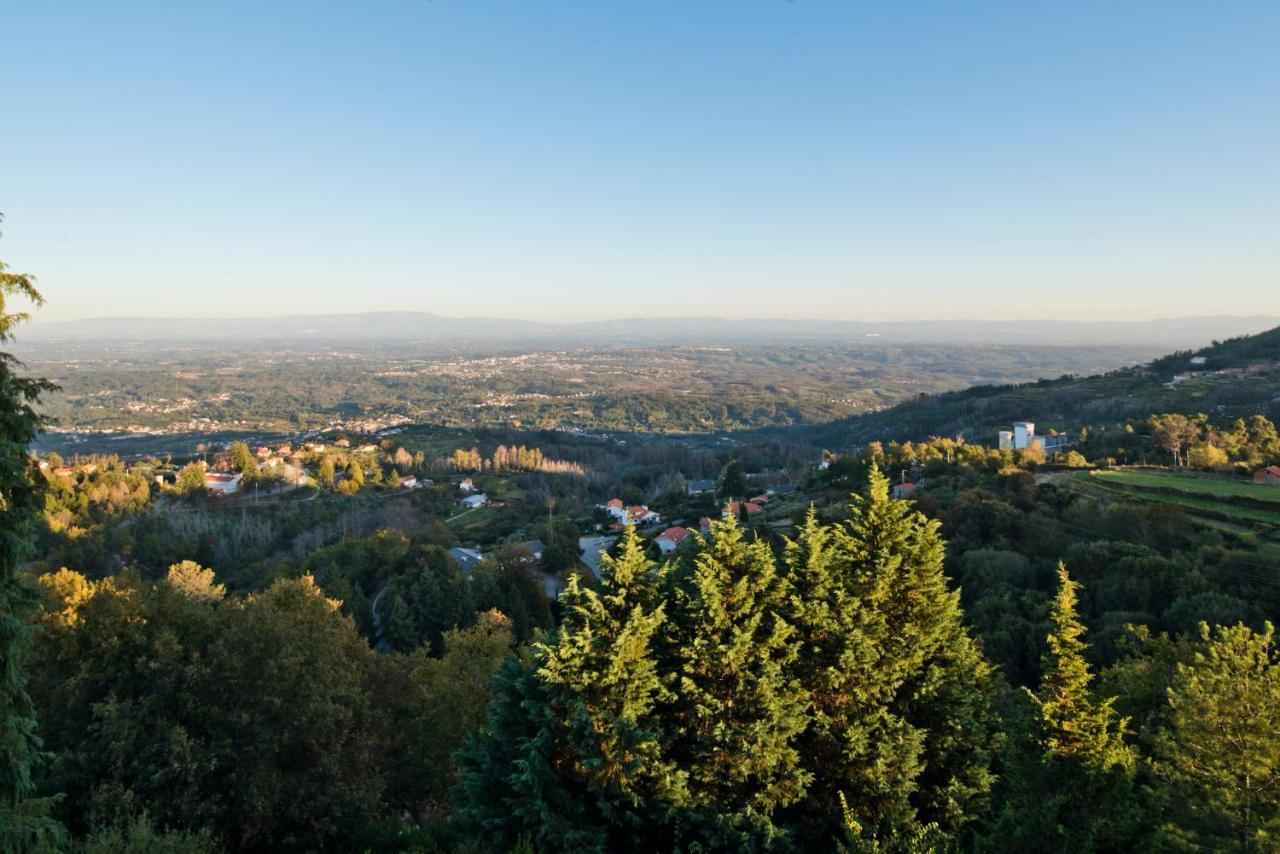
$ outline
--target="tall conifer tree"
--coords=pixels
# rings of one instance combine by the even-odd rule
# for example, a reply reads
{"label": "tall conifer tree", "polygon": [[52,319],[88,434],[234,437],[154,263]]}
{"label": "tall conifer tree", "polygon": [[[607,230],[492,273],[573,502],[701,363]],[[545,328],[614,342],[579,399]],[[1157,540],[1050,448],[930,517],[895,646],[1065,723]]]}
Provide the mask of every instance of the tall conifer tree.
{"label": "tall conifer tree", "polygon": [[[26,622],[34,607],[35,595],[19,569],[33,538],[33,521],[42,505],[41,480],[34,473],[28,447],[43,421],[33,408],[41,393],[54,388],[49,382],[17,375],[18,362],[9,353],[0,353],[0,851],[29,851],[53,844],[61,836],[61,828],[48,817],[48,801],[34,798],[33,770],[41,759],[41,742],[36,732],[36,717],[27,689],[27,676],[22,662],[30,644],[30,630]],[[11,340],[13,327],[27,318],[26,314],[10,312],[6,301],[13,297],[24,298],[37,305],[43,302],[30,275],[10,273],[0,261],[0,343]]]}
{"label": "tall conifer tree", "polygon": [[676,730],[672,753],[689,775],[689,806],[693,813],[716,817],[726,845],[735,833],[770,836],[769,814],[800,799],[810,778],[802,766],[796,740],[807,724],[807,696],[791,670],[800,647],[793,628],[782,618],[789,590],[766,541],[748,540],[732,515],[715,524],[682,575],[675,597],[679,611],[669,639],[678,670],[677,703],[666,712]]}
{"label": "tall conifer tree", "polygon": [[1071,580],[1065,567],[1059,566],[1059,588],[1051,607],[1050,628],[1042,658],[1042,680],[1035,693],[1025,689],[1032,708],[1015,726],[1016,739],[1008,755],[1001,790],[1003,805],[985,837],[979,841],[979,849],[995,851],[1022,850],[1060,851],[1131,850],[1138,845],[1141,823],[1133,777],[1137,753],[1123,741],[1127,722],[1113,708],[1114,698],[1097,701],[1091,689],[1092,675],[1086,659],[1085,629],[1077,616],[1078,584]]}
{"label": "tall conifer tree", "polygon": [[660,599],[661,571],[650,566],[633,528],[626,529],[618,558],[605,557],[599,593],[573,580],[561,598],[566,619],[550,641],[536,646],[531,662],[510,662],[498,676],[487,728],[460,755],[464,816],[491,838],[512,843],[526,835],[542,850],[652,850],[669,846],[663,813],[684,801],[684,776],[665,755],[659,733],[658,702],[670,697],[653,650],[656,634],[666,618]]}
{"label": "tall conifer tree", "polygon": [[790,610],[804,644],[797,668],[812,703],[813,723],[804,735],[803,752],[815,779],[800,813],[805,824],[829,838],[844,831],[843,817],[848,816],[869,833],[917,845],[925,832],[940,840],[952,836],[976,816],[991,785],[990,752],[994,739],[991,670],[964,626],[957,593],[949,589],[943,571],[944,547],[937,527],[903,501],[891,500],[885,476],[872,464],[865,496],[855,496],[849,521],[831,527],[820,525],[812,511],[785,555],[789,581],[795,586]]}

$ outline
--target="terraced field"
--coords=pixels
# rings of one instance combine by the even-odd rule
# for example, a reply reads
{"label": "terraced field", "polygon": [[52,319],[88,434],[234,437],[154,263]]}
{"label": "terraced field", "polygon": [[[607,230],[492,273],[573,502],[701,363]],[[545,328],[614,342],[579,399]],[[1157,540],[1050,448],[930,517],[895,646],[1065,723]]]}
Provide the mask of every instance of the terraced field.
{"label": "terraced field", "polygon": [[1248,530],[1273,540],[1280,537],[1280,488],[1253,484],[1248,482],[1209,478],[1171,472],[1109,470],[1077,473],[1073,479],[1080,486],[1136,500],[1177,506],[1209,527],[1237,532]]}
{"label": "terraced field", "polygon": [[1240,497],[1280,504],[1280,487],[1255,484],[1247,481],[1222,479],[1170,472],[1119,470],[1097,471],[1088,477],[1095,481],[1103,480],[1133,487],[1149,489],[1170,489],[1194,495],[1204,495],[1219,499]]}

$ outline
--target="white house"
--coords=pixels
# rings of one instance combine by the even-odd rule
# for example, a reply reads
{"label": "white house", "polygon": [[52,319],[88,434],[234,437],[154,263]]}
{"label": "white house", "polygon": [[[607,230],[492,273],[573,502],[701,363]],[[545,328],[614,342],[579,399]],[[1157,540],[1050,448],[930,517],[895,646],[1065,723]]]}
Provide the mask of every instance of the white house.
{"label": "white house", "polygon": [[619,498],[612,498],[602,507],[620,524],[629,524],[638,525],[661,521],[661,516],[644,505],[634,505],[627,508]]}
{"label": "white house", "polygon": [[205,484],[212,494],[219,495],[232,494],[239,490],[243,474],[237,473],[205,472]]}
{"label": "white house", "polygon": [[619,498],[614,498],[607,501],[603,506],[608,513],[620,523],[625,521],[626,517],[626,509],[624,504]]}
{"label": "white house", "polygon": [[627,509],[627,521],[635,525],[647,524],[661,521],[661,516],[657,513],[642,505],[636,505]]}
{"label": "white house", "polygon": [[471,478],[465,478],[458,485],[459,490],[465,493],[470,493],[475,491],[475,487]]}
{"label": "white house", "polygon": [[487,496],[482,493],[477,493],[466,497],[461,500],[461,505],[468,509],[475,509],[484,505],[487,503]]}
{"label": "white house", "polygon": [[660,550],[664,554],[669,554],[675,552],[679,545],[689,538],[691,533],[688,529],[678,526],[674,526],[667,529],[657,536],[655,540]]}

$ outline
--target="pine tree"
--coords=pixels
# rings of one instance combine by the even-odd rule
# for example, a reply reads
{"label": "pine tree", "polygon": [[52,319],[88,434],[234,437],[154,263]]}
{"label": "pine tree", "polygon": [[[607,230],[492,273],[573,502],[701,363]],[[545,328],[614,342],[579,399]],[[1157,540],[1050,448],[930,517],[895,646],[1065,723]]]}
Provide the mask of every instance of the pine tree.
{"label": "pine tree", "polygon": [[1280,655],[1274,645],[1274,629],[1269,622],[1260,633],[1243,626],[1200,628],[1201,645],[1190,664],[1179,664],[1168,693],[1170,712],[1168,725],[1157,741],[1154,771],[1167,785],[1168,806],[1162,812],[1171,824],[1164,832],[1190,850],[1275,851],[1280,845],[1280,681]]}
{"label": "pine tree", "polygon": [[745,498],[747,489],[746,481],[740,465],[736,459],[730,461],[725,470],[722,477],[719,490],[719,496],[724,499]]}
{"label": "pine tree", "polygon": [[1077,617],[1078,584],[1071,580],[1065,567],[1059,565],[1059,588],[1051,607],[1050,630],[1042,660],[1042,680],[1035,692],[1023,688],[1031,707],[1018,720],[1001,791],[1003,806],[979,848],[992,851],[1025,850],[1067,851],[1128,850],[1135,846],[1142,830],[1133,777],[1137,753],[1123,741],[1128,722],[1113,709],[1115,699],[1096,700],[1091,689],[1093,678],[1085,656],[1084,628]]}
{"label": "pine tree", "polygon": [[[43,505],[42,479],[36,475],[27,449],[43,422],[33,407],[41,394],[54,388],[49,382],[16,375],[17,360],[7,353],[0,353],[0,851],[28,851],[55,845],[62,835],[61,827],[48,817],[49,800],[34,798],[33,769],[42,761],[41,742],[36,732],[35,712],[29,697],[23,659],[30,646],[30,630],[25,621],[34,608],[35,594],[19,569],[33,539],[33,522]],[[10,273],[0,261],[0,343],[11,339],[13,326],[27,318],[25,314],[8,312],[7,300],[12,297],[25,298],[37,305],[43,303],[30,275]]]}
{"label": "pine tree", "polygon": [[788,598],[788,585],[779,574],[769,544],[759,539],[749,541],[733,516],[713,524],[710,537],[703,541],[675,591],[678,614],[667,639],[678,667],[677,703],[665,711],[676,730],[671,754],[689,776],[689,809],[715,827],[710,844],[730,844],[734,833],[768,838],[775,832],[767,817],[775,810],[795,802],[803,795],[811,775],[802,768],[797,739],[808,723],[806,694],[790,671],[800,647],[793,628],[780,617]]}

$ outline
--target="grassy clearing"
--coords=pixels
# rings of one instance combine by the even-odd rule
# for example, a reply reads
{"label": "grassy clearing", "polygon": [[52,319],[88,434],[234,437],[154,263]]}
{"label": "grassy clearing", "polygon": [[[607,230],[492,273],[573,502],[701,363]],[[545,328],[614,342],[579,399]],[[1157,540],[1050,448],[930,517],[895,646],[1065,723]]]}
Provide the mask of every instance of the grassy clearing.
{"label": "grassy clearing", "polygon": [[1167,472],[1142,472],[1113,470],[1096,472],[1092,478],[1112,481],[1139,488],[1157,488],[1172,489],[1190,494],[1211,496],[1218,498],[1242,497],[1265,501],[1275,502],[1280,506],[1280,488],[1236,480],[1221,480]]}

